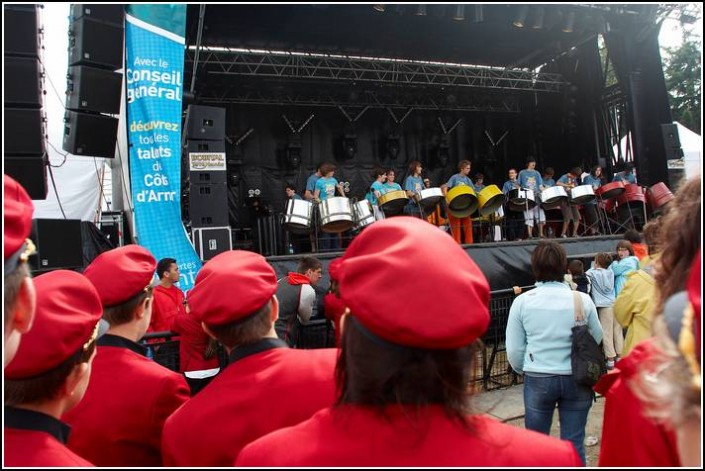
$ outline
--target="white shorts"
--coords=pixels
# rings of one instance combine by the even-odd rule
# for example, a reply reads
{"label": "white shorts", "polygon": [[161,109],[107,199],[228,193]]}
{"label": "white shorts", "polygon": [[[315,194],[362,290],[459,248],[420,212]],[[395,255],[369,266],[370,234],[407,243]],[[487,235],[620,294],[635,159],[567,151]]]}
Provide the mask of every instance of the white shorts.
{"label": "white shorts", "polygon": [[527,226],[534,227],[534,220],[538,220],[539,224],[543,224],[546,222],[546,218],[544,210],[539,206],[541,205],[536,205],[533,209],[523,212],[524,216],[525,223]]}

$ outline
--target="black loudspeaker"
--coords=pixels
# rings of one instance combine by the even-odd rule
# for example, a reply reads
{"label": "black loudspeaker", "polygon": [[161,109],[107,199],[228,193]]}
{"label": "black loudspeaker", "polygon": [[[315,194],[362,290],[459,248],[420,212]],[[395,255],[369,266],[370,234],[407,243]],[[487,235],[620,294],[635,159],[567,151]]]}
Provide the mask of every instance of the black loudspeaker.
{"label": "black loudspeaker", "polygon": [[120,109],[122,74],[107,70],[86,66],[69,66],[67,76],[67,94],[65,107],[70,110],[112,114],[119,114]]}
{"label": "black loudspeaker", "polygon": [[229,223],[228,202],[227,197],[227,186],[224,182],[219,184],[203,185],[191,184],[189,196],[189,214],[194,228],[201,227],[206,227],[227,226]]}
{"label": "black loudspeaker", "polygon": [[84,16],[74,21],[69,32],[69,65],[86,65],[99,67],[111,70],[116,70],[123,67],[123,25],[117,25],[95,20],[88,16]]}
{"label": "black loudspeaker", "polygon": [[229,226],[223,227],[216,227],[193,229],[193,241],[194,247],[201,260],[206,261],[225,251],[232,250],[232,245],[231,230]]}
{"label": "black loudspeaker", "polygon": [[662,135],[667,159],[669,160],[678,159],[684,156],[679,137],[678,129],[676,124],[670,123],[661,124]]}
{"label": "black loudspeaker", "polygon": [[11,176],[22,185],[33,200],[42,200],[46,198],[47,194],[47,186],[46,163],[44,156],[12,156],[4,155],[4,173]]}
{"label": "black loudspeaker", "polygon": [[102,212],[100,220],[100,230],[111,243],[115,247],[120,247],[124,245],[124,217],[122,212],[118,211],[112,212]]}
{"label": "black loudspeaker", "polygon": [[30,258],[30,264],[34,270],[71,269],[83,267],[83,252],[80,220],[50,219],[34,219],[30,237],[37,247],[37,254]]}
{"label": "black loudspeaker", "polygon": [[71,4],[71,15],[73,20],[77,20],[86,17],[120,26],[122,26],[124,19],[124,5],[88,4]]}
{"label": "black loudspeaker", "polygon": [[71,154],[110,158],[114,157],[117,138],[117,131],[118,119],[101,115],[76,112],[67,110],[64,121],[63,149]]}
{"label": "black loudspeaker", "polygon": [[186,125],[186,136],[188,140],[224,140],[225,136],[225,109],[221,108],[197,105],[190,105],[187,110]]}
{"label": "black loudspeaker", "polygon": [[207,152],[219,152],[223,153],[226,152],[225,148],[225,144],[224,140],[188,140],[186,146],[188,153]]}
{"label": "black loudspeaker", "polygon": [[4,108],[4,155],[29,155],[40,156],[45,153],[45,140],[44,117],[41,109]]}
{"label": "black loudspeaker", "polygon": [[34,57],[22,57],[10,56],[4,55],[4,63],[5,77],[3,98],[4,100],[4,106],[14,106],[34,108],[41,108],[43,104],[43,73],[41,64],[38,58]]}
{"label": "black loudspeaker", "polygon": [[38,57],[38,53],[40,49],[40,39],[38,21],[38,5],[4,5],[4,54]]}

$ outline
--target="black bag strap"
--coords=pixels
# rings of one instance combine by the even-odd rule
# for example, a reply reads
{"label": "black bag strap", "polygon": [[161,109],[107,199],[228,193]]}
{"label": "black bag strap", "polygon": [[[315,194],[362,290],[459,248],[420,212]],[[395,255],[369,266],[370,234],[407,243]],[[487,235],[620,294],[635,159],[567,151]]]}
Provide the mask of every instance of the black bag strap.
{"label": "black bag strap", "polygon": [[581,298],[577,291],[573,291],[574,312],[575,320],[575,325],[586,325],[586,320],[584,314],[583,306]]}

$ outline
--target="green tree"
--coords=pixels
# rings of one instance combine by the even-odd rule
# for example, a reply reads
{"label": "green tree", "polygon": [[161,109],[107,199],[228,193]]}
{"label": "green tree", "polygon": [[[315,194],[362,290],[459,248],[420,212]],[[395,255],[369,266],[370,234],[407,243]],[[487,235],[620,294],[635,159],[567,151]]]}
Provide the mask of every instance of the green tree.
{"label": "green tree", "polygon": [[684,38],[683,44],[676,48],[666,48],[667,55],[664,59],[664,73],[672,110],[673,118],[695,132],[701,135],[701,66],[702,44],[699,38]]}

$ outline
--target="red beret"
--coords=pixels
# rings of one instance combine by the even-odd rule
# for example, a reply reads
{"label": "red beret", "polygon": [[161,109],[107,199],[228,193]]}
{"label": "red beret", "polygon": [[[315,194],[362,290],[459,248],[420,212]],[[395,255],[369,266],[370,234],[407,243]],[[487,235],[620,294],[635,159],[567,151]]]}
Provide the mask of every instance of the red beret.
{"label": "red beret", "polygon": [[84,275],[95,285],[104,307],[115,306],[126,302],[152,283],[156,266],[156,260],[148,250],[138,245],[129,245],[107,251],[101,254],[85,269]]}
{"label": "red beret", "polygon": [[689,279],[687,285],[687,289],[689,300],[693,309],[693,320],[692,325],[695,344],[695,351],[696,357],[700,362],[701,334],[701,322],[702,312],[701,310],[702,280],[701,251],[699,250],[692,264]]}
{"label": "red beret", "polygon": [[32,329],[23,335],[15,358],[4,370],[5,377],[12,379],[29,378],[47,372],[61,364],[79,351],[83,345],[90,340],[101,318],[103,311],[98,293],[92,284],[82,275],[73,271],[56,270],[34,278],[36,293],[36,313]]}
{"label": "red beret", "polygon": [[[21,249],[25,241],[29,236],[32,227],[33,203],[24,188],[12,178],[4,174],[4,260],[7,261]],[[12,265],[4,270],[6,274],[14,269],[17,263],[17,259],[14,259]]]}
{"label": "red beret", "polygon": [[342,257],[338,257],[330,262],[328,269],[330,279],[338,281],[340,277],[340,270],[342,262]]}
{"label": "red beret", "polygon": [[275,294],[277,287],[276,273],[263,256],[252,252],[236,250],[221,253],[206,263],[197,275],[194,286],[188,293],[188,301],[192,314],[201,321],[209,325],[225,325],[242,319],[262,308]]}
{"label": "red beret", "polygon": [[489,285],[484,275],[473,261],[449,235],[421,219],[399,216],[375,223],[355,238],[343,256],[340,284],[341,296],[355,318],[371,332],[388,341],[400,345],[432,349],[458,348],[470,344],[485,332],[489,323]]}

